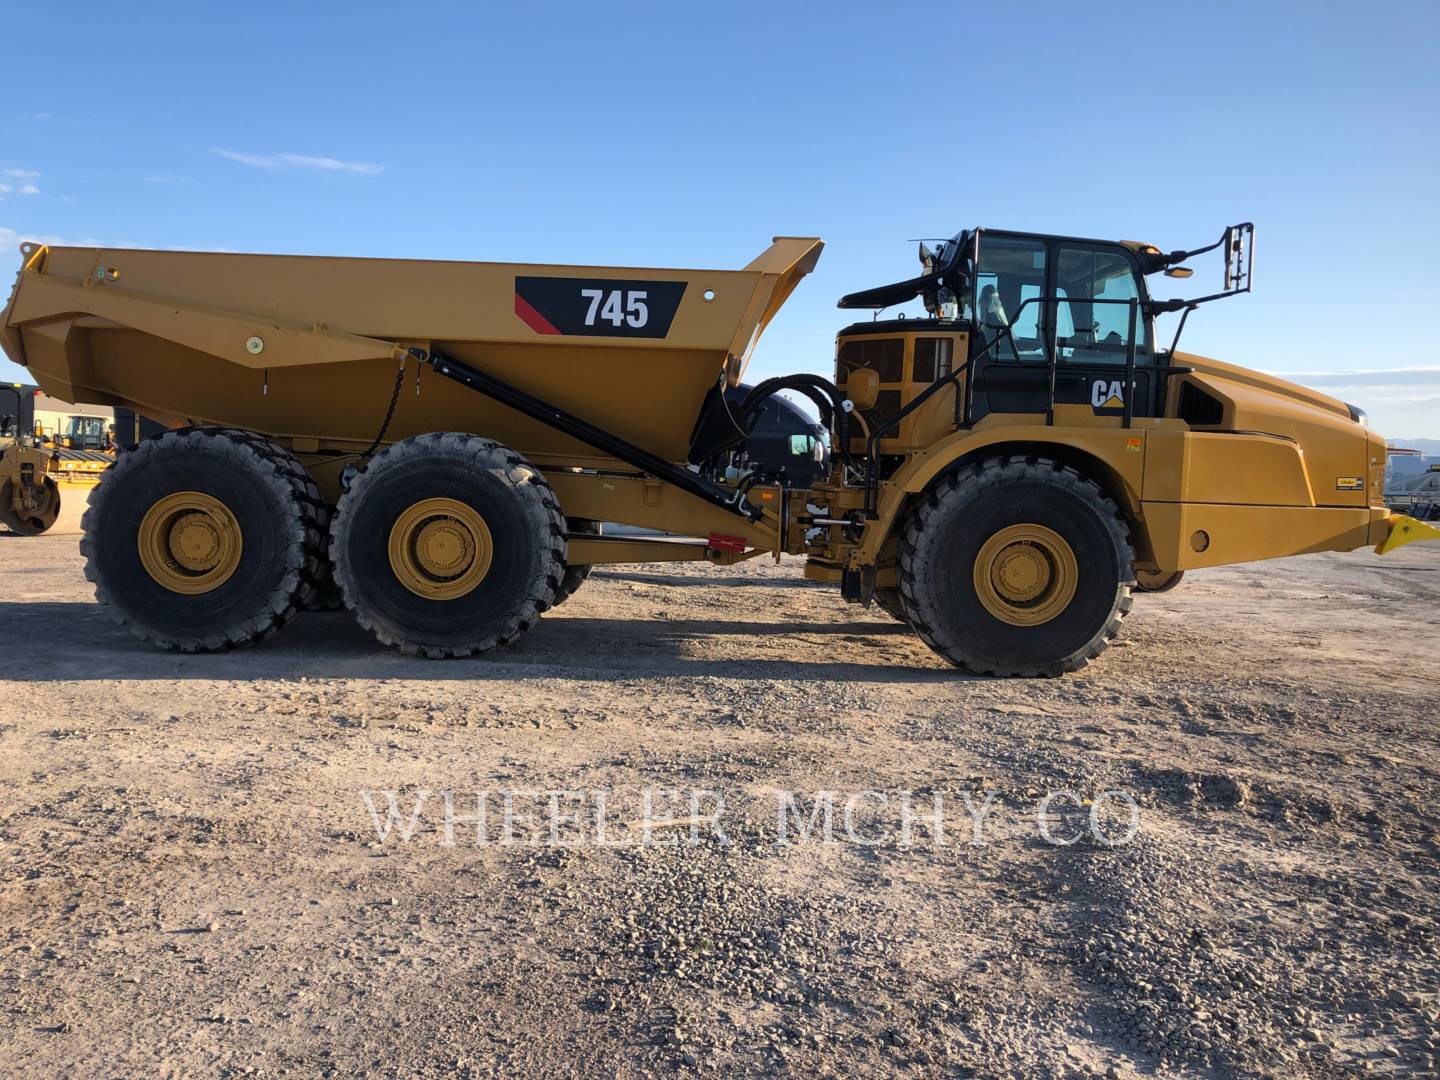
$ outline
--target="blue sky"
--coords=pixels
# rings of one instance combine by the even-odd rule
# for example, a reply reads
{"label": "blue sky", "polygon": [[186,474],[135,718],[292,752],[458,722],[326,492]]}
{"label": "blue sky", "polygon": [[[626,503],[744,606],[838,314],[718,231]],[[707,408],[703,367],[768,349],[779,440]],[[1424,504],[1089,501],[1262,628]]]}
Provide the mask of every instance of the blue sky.
{"label": "blue sky", "polygon": [[[1440,349],[1432,320],[1440,285],[1440,137],[1440,3],[1054,4],[607,4],[11,4],[4,21],[16,61],[0,113],[0,268],[13,267],[20,237],[122,245],[487,260],[740,267],[777,234],[819,234],[826,254],[761,343],[750,377],[831,368],[838,295],[912,274],[914,237],[948,235],[972,224],[1151,241],[1166,249],[1208,243],[1231,221],[1257,222],[1256,292],[1200,310],[1185,330],[1188,349],[1291,376],[1364,406],[1387,436],[1440,438]],[[1187,288],[1212,290],[1208,264]]]}

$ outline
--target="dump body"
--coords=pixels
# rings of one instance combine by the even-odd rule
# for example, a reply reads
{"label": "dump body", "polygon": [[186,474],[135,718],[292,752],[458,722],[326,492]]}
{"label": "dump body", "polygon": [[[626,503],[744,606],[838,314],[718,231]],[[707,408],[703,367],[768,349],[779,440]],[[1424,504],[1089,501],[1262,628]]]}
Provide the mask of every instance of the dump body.
{"label": "dump body", "polygon": [[[26,265],[2,320],[5,352],[28,369],[46,392],[70,401],[122,406],[170,424],[216,423],[267,433],[306,451],[368,444],[380,430],[405,345],[432,346],[669,460],[684,460],[701,400],[722,375],[737,383],[759,333],[818,258],[822,244],[813,238],[779,238],[742,271],[684,270],[145,251],[24,245]],[[568,436],[446,381],[422,376],[420,391],[404,386],[386,440],[439,430],[483,432],[540,462],[593,458],[596,452]]]}

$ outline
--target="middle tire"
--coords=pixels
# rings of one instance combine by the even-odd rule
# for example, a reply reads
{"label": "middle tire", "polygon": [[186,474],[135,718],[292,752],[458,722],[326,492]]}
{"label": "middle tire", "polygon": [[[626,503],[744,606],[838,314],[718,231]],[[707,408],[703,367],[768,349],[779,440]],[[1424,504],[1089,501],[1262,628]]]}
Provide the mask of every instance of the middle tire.
{"label": "middle tire", "polygon": [[[561,583],[552,606],[560,604],[570,597],[590,575],[594,567],[589,564],[574,564],[567,561]],[[603,526],[601,522],[589,519],[571,518],[566,521],[570,536],[585,535],[600,536],[603,532]]]}
{"label": "middle tire", "polygon": [[518,454],[491,440],[462,433],[432,433],[400,441],[376,456],[352,482],[337,506],[329,545],[334,574],[346,607],[382,642],[410,654],[437,658],[466,656],[487,651],[514,639],[554,603],[565,568],[565,523],[552,490],[541,475]]}

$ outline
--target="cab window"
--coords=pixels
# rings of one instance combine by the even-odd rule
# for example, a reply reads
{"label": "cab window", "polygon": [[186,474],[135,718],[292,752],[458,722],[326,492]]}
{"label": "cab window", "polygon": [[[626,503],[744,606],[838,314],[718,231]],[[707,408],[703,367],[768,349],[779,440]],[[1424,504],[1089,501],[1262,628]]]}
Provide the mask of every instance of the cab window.
{"label": "cab window", "polygon": [[1044,244],[1039,241],[982,234],[979,263],[975,276],[975,318],[986,343],[1000,336],[1001,340],[989,355],[1002,361],[1045,362],[1045,352],[1039,326],[1041,304],[1032,302],[1022,308],[1023,300],[1041,296],[1045,283],[1046,257]]}
{"label": "cab window", "polygon": [[[1130,306],[1126,303],[1107,302],[1140,299],[1135,267],[1129,258],[1117,251],[1078,245],[1060,245],[1056,262],[1056,304],[1055,327],[1057,352],[1061,362],[1124,365],[1128,351]],[[1136,363],[1148,363],[1151,351],[1147,323],[1143,311],[1137,311],[1136,333]]]}

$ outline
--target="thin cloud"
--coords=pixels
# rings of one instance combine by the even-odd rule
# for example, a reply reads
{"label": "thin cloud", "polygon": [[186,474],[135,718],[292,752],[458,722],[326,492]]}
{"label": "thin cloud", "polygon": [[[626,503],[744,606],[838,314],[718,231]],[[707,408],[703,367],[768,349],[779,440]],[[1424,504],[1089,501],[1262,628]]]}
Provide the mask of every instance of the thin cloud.
{"label": "thin cloud", "polygon": [[41,175],[38,171],[15,168],[7,168],[3,170],[3,175],[9,178],[21,180],[32,180],[40,177]]}
{"label": "thin cloud", "polygon": [[1272,374],[1297,382],[1316,387],[1391,386],[1440,386],[1440,366],[1416,366],[1412,367],[1365,370],[1294,372],[1277,371]]}
{"label": "thin cloud", "polygon": [[39,188],[32,184],[27,183],[20,187],[19,194],[24,195],[37,195],[41,193]]}
{"label": "thin cloud", "polygon": [[1404,395],[1366,394],[1362,404],[1377,405],[1390,405],[1420,408],[1429,408],[1440,404],[1440,396],[1420,397]]}
{"label": "thin cloud", "polygon": [[0,251],[13,253],[20,243],[26,242],[57,246],[95,246],[99,242],[92,238],[78,240],[70,239],[54,234],[39,234],[19,231],[0,225]]}
{"label": "thin cloud", "polygon": [[286,164],[294,167],[330,171],[352,172],[367,175],[377,175],[383,171],[383,166],[371,163],[349,162],[327,157],[319,157],[303,155],[281,154],[276,156]]}
{"label": "thin cloud", "polygon": [[217,148],[213,152],[224,159],[256,168],[277,168],[280,164],[277,159],[272,156],[264,156],[241,153]]}
{"label": "thin cloud", "polygon": [[224,159],[254,168],[267,169],[298,169],[327,172],[340,172],[371,176],[380,174],[385,169],[381,165],[363,162],[346,161],[330,157],[284,153],[266,154],[252,154],[217,148],[213,152]]}

